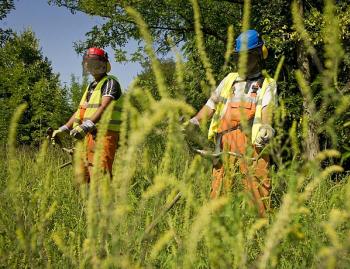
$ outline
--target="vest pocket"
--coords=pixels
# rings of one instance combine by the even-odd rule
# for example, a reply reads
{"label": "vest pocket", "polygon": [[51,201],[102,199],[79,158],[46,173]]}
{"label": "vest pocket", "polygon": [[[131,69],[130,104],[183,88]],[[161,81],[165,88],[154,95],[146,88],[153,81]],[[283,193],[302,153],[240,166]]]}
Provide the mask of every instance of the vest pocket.
{"label": "vest pocket", "polygon": [[241,109],[239,108],[251,109],[253,105],[253,103],[249,102],[233,102],[235,103],[231,103],[231,107],[234,109]]}
{"label": "vest pocket", "polygon": [[230,115],[226,115],[231,118],[231,121],[236,122],[240,122],[242,118],[243,117],[244,117],[248,120],[252,119],[254,117],[256,109],[256,104],[251,102],[234,102],[229,105],[229,108],[227,112]]}

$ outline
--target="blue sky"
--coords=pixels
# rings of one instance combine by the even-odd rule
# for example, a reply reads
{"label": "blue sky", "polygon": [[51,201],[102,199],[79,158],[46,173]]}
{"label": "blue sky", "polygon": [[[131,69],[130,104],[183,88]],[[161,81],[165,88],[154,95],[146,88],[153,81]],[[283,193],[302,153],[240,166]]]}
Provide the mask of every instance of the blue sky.
{"label": "blue sky", "polygon": [[[81,67],[81,56],[77,55],[73,48],[73,41],[84,40],[84,34],[91,29],[92,26],[100,23],[101,19],[89,16],[83,13],[71,14],[68,9],[48,5],[47,0],[20,0],[15,2],[16,9],[11,11],[6,18],[0,21],[0,27],[5,28],[11,28],[16,31],[20,32],[30,27],[35,33],[40,43],[43,53],[52,63],[53,69],[55,73],[60,73],[61,82],[69,84],[71,74],[81,77],[82,72]],[[112,65],[112,74],[117,76],[123,88],[127,87],[135,76],[141,71],[140,65],[136,63],[131,63],[121,64],[113,61],[114,55],[112,50],[107,49]],[[130,42],[126,49],[127,51],[132,52],[136,46],[135,42]]]}

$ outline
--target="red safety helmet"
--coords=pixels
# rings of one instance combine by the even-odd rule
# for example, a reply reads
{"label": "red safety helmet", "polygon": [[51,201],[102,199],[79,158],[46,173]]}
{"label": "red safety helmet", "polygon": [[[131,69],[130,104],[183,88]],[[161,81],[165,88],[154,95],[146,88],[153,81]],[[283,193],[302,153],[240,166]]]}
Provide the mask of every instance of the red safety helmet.
{"label": "red safety helmet", "polygon": [[98,74],[102,74],[110,72],[111,68],[110,62],[109,61],[107,52],[102,49],[94,47],[87,49],[87,51],[83,57],[83,70],[85,74],[89,73],[93,75]]}

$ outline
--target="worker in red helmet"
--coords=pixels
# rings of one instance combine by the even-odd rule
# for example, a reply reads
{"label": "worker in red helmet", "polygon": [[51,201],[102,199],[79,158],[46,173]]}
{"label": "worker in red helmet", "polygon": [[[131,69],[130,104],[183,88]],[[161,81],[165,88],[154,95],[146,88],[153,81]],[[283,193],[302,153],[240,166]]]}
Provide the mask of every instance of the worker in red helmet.
{"label": "worker in red helmet", "polygon": [[98,131],[98,123],[107,107],[113,104],[114,108],[103,143],[104,144],[102,158],[101,162],[102,168],[112,176],[112,166],[119,138],[119,133],[120,125],[122,93],[118,80],[114,76],[108,75],[111,69],[108,55],[103,49],[92,47],[87,50],[83,57],[83,73],[92,75],[94,79],[88,86],[82,97],[80,104],[77,110],[68,121],[68,122],[53,132],[52,141],[54,142],[56,137],[60,136],[64,133],[68,133],[74,138],[78,140],[86,139],[87,151],[85,173],[85,178],[86,182],[90,182],[93,163],[96,140],[96,135]]}

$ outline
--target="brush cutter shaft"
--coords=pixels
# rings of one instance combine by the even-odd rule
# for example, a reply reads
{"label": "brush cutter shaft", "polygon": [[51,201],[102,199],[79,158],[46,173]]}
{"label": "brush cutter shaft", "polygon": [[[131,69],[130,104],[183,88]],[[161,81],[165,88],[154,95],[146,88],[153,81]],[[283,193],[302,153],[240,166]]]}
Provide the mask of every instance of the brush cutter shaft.
{"label": "brush cutter shaft", "polygon": [[257,159],[255,158],[250,158],[246,157],[243,155],[235,152],[225,151],[221,151],[217,153],[209,151],[203,150],[195,149],[196,152],[203,156],[214,158],[220,157],[221,155],[226,154],[240,158],[243,158],[254,161]]}

